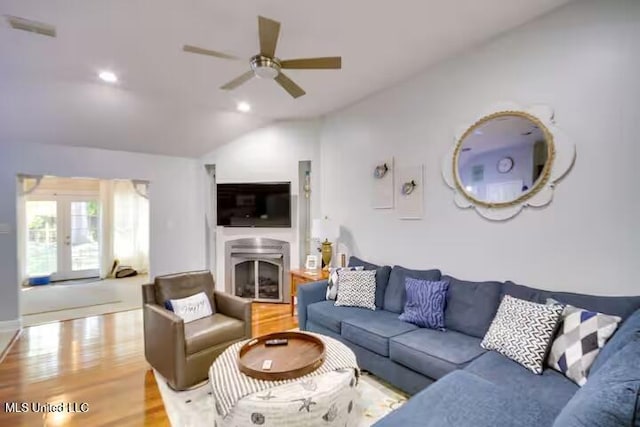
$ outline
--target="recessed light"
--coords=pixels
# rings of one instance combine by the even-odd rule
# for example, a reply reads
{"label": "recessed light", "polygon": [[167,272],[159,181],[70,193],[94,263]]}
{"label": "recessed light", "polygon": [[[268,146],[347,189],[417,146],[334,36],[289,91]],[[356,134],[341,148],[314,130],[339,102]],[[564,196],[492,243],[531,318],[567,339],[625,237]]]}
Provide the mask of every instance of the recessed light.
{"label": "recessed light", "polygon": [[109,71],[101,71],[98,75],[99,78],[104,81],[110,83],[116,83],[118,80],[118,78],[113,72]]}
{"label": "recessed light", "polygon": [[239,102],[237,105],[237,110],[241,112],[249,112],[251,109],[251,105],[246,102]]}

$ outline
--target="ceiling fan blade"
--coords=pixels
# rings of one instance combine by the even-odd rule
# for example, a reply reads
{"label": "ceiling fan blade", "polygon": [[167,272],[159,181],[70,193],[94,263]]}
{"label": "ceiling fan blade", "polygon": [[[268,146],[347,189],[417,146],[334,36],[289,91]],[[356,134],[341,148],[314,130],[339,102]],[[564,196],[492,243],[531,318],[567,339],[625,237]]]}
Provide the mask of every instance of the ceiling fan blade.
{"label": "ceiling fan blade", "polygon": [[277,77],[275,77],[275,81],[287,91],[293,98],[297,98],[304,95],[306,93],[303,89],[290,79],[283,73],[279,73]]}
{"label": "ceiling fan blade", "polygon": [[224,85],[220,87],[220,89],[227,90],[232,90],[236,88],[244,83],[254,77],[254,73],[253,70],[251,70],[247,72],[232,80]]}
{"label": "ceiling fan blade", "polygon": [[341,69],[341,57],[320,57],[316,58],[307,58],[284,60],[280,61],[281,68],[286,69]]}
{"label": "ceiling fan blade", "polygon": [[259,25],[259,33],[260,51],[261,55],[271,58],[275,57],[275,52],[281,24],[279,22],[260,16],[258,17]]}
{"label": "ceiling fan blade", "polygon": [[226,54],[224,53],[197,47],[190,45],[184,45],[183,48],[184,51],[187,52],[205,55],[211,56],[224,59],[238,60],[239,58],[233,55]]}

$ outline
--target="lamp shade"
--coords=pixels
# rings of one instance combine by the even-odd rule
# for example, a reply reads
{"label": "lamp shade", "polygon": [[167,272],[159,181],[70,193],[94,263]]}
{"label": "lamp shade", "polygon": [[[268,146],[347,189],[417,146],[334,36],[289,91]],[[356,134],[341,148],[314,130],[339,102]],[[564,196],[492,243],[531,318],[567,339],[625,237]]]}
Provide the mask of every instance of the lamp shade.
{"label": "lamp shade", "polygon": [[334,220],[326,219],[313,219],[312,224],[311,233],[311,237],[315,239],[334,241],[339,237],[339,226]]}

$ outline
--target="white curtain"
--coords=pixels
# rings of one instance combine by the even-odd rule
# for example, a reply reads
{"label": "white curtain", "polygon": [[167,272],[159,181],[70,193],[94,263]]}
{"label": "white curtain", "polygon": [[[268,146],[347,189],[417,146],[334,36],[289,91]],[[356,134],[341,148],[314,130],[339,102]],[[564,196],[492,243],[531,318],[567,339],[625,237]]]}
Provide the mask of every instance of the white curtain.
{"label": "white curtain", "polygon": [[100,274],[100,278],[107,278],[111,272],[114,262],[112,225],[113,221],[113,189],[114,181],[106,180],[100,180],[100,233],[101,251]]}
{"label": "white curtain", "polygon": [[123,265],[129,266],[142,273],[148,272],[149,240],[149,200],[138,192],[131,181],[115,181],[113,188],[113,249],[114,257]]}
{"label": "white curtain", "polygon": [[118,261],[120,266],[128,266],[136,270],[140,273],[147,273],[149,266],[149,202],[146,193],[147,184],[142,182],[125,180],[101,181],[102,228],[103,246],[101,276],[106,278],[112,268],[114,260]]}

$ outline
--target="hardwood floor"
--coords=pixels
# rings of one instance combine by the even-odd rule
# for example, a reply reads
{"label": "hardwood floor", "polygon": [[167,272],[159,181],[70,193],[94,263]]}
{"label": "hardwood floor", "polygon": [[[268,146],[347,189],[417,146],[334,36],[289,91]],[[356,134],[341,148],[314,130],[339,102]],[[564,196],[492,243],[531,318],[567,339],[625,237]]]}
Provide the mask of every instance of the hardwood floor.
{"label": "hardwood floor", "polygon": [[258,336],[274,332],[287,330],[298,327],[297,316],[292,318],[291,313],[290,304],[255,303],[253,303],[252,312],[252,330],[253,336]]}
{"label": "hardwood floor", "polygon": [[[163,403],[153,375],[144,357],[142,310],[123,312],[54,323],[25,328],[0,365],[0,426],[169,426]],[[297,327],[297,319],[290,316],[290,305],[284,304],[253,303],[253,336]],[[77,412],[21,413],[6,413],[5,404],[13,402],[23,402],[56,403],[61,401],[78,403]],[[87,403],[87,412],[81,412],[80,403]]]}

